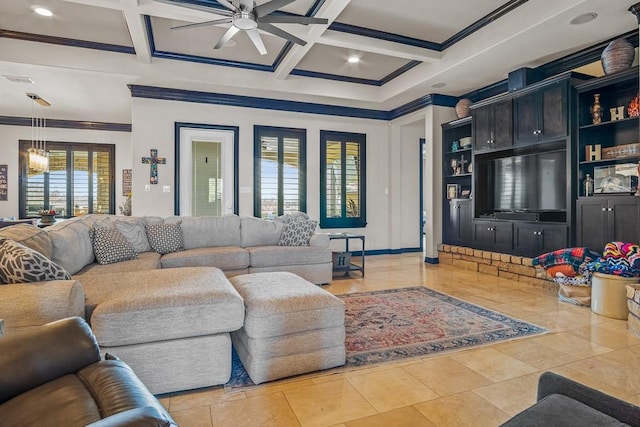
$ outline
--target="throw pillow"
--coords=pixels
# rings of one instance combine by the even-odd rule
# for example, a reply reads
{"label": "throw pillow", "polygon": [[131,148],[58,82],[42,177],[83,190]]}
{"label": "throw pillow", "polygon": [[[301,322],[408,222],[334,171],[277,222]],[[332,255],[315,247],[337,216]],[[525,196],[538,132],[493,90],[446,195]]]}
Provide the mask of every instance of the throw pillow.
{"label": "throw pillow", "polygon": [[117,230],[121,232],[137,253],[148,252],[152,250],[147,237],[144,223],[136,221],[128,221],[116,220],[115,225]]}
{"label": "throw pillow", "polygon": [[126,239],[124,235],[114,228],[94,228],[93,231],[94,238],[93,243],[94,255],[99,264],[109,264],[137,258],[137,254],[132,246]]}
{"label": "throw pillow", "polygon": [[0,241],[0,282],[5,284],[12,283],[23,283],[54,280],[72,280],[71,275],[63,268],[40,253],[10,239],[4,239]]}
{"label": "throw pillow", "polygon": [[292,218],[284,225],[278,245],[283,246],[309,246],[310,240],[317,226],[318,222],[314,220],[308,220],[301,216]]}
{"label": "throw pillow", "polygon": [[183,238],[181,228],[181,222],[177,222],[175,223],[167,223],[148,225],[145,226],[147,236],[152,249],[156,252],[161,254],[165,254],[184,250]]}

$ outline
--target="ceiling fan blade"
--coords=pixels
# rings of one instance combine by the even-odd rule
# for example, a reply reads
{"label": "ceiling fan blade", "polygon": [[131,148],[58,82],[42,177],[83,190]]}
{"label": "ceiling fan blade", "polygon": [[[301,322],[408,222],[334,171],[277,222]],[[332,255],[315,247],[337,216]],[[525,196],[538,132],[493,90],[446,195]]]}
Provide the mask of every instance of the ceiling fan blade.
{"label": "ceiling fan blade", "polygon": [[216,0],[217,2],[231,10],[231,11],[236,12],[238,11],[238,7],[237,7],[227,0]]}
{"label": "ceiling fan blade", "polygon": [[268,14],[277,10],[291,3],[296,0],[272,0],[268,2],[255,7],[253,12],[256,17],[262,17],[268,15]]}
{"label": "ceiling fan blade", "polygon": [[225,18],[221,19],[209,21],[199,23],[195,23],[177,26],[171,27],[171,29],[184,29],[201,27],[206,26],[215,25],[232,22],[232,18]]}
{"label": "ceiling fan blade", "polygon": [[262,39],[258,30],[254,28],[254,29],[247,31],[247,34],[261,55],[263,55],[267,54],[267,51]]}
{"label": "ceiling fan blade", "polygon": [[306,45],[306,41],[303,40],[275,26],[268,23],[262,22],[258,22],[258,28],[265,31],[294,43],[298,44],[302,46]]}
{"label": "ceiling fan blade", "polygon": [[240,0],[240,8],[245,11],[247,11],[249,12],[253,10],[254,6],[255,5],[254,0]]}
{"label": "ceiling fan blade", "polygon": [[195,10],[208,12],[213,14],[227,16],[232,16],[233,12],[222,9],[212,7],[204,6],[198,4],[188,3],[172,0],[153,0],[157,2],[188,8]]}
{"label": "ceiling fan blade", "polygon": [[216,44],[213,49],[219,49],[225,45],[239,30],[238,28],[232,25],[225,33]]}
{"label": "ceiling fan blade", "polygon": [[258,22],[273,23],[296,24],[308,25],[309,24],[328,24],[328,19],[323,18],[319,18],[309,17],[298,15],[268,15],[256,19]]}

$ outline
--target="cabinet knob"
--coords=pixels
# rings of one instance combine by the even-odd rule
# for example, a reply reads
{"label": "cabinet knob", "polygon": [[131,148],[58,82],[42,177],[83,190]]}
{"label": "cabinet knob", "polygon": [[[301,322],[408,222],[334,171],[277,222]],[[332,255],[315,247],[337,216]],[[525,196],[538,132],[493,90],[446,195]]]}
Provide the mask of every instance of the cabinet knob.
{"label": "cabinet knob", "polygon": [[610,211],[610,212],[614,210],[614,208],[610,207],[606,209],[608,210],[606,211]]}
{"label": "cabinet knob", "polygon": [[604,207],[600,209],[604,212],[607,211],[607,208]]}

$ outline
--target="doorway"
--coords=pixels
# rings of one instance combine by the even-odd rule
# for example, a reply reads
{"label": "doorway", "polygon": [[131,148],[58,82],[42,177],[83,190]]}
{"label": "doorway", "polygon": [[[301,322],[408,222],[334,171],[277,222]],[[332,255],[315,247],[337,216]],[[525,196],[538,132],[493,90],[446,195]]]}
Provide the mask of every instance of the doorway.
{"label": "doorway", "polygon": [[237,213],[238,185],[237,169],[238,128],[212,125],[176,123],[176,178],[175,215],[192,216],[219,216]]}

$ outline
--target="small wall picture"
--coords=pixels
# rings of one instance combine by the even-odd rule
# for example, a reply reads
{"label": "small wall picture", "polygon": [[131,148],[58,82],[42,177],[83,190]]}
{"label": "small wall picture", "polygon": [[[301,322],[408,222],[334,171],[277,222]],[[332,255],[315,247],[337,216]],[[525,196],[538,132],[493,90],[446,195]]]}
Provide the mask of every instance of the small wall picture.
{"label": "small wall picture", "polygon": [[636,164],[628,163],[630,164],[620,164],[609,166],[594,167],[594,173],[595,193],[630,193],[636,189],[638,180]]}
{"label": "small wall picture", "polygon": [[454,199],[458,197],[459,188],[459,184],[447,184],[447,192],[446,190],[447,195],[447,199]]}

